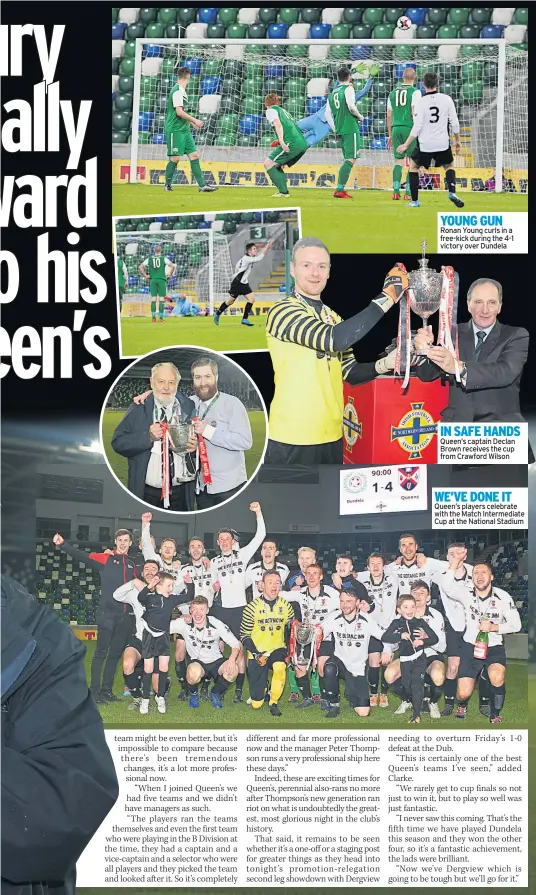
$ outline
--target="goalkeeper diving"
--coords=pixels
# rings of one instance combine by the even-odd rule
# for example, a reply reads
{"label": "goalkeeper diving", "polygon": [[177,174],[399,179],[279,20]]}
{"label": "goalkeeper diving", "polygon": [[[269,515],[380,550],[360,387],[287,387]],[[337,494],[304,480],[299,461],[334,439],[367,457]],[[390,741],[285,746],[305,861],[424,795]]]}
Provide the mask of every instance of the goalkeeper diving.
{"label": "goalkeeper diving", "polygon": [[[310,149],[322,142],[330,133],[334,132],[333,126],[328,123],[326,116],[328,108],[328,102],[323,107],[316,112],[297,122],[297,125],[304,135]],[[351,71],[351,78],[355,79],[360,76],[368,69],[369,73],[369,77],[364,86],[359,92],[355,93],[355,102],[359,102],[364,96],[368,94],[372,86],[374,78],[379,72],[379,66],[374,64],[368,68],[367,64],[363,62],[353,64]],[[337,81],[335,89],[341,85]]]}

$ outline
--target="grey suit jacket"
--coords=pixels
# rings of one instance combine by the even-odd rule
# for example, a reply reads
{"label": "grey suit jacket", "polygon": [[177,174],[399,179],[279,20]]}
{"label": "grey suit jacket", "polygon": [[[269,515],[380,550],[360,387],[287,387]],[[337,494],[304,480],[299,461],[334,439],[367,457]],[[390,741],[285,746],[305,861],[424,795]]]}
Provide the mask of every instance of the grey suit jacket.
{"label": "grey suit jacket", "polygon": [[476,361],[472,321],[458,325],[459,358],[467,365],[467,376],[465,389],[452,375],[446,374],[432,362],[427,360],[415,369],[421,381],[430,381],[441,377],[449,382],[449,403],[442,413],[442,420],[461,422],[484,421],[498,421],[519,422],[524,420],[520,410],[519,391],[521,377],[528,353],[529,334],[524,328],[505,325],[497,321],[485,341],[478,360]]}

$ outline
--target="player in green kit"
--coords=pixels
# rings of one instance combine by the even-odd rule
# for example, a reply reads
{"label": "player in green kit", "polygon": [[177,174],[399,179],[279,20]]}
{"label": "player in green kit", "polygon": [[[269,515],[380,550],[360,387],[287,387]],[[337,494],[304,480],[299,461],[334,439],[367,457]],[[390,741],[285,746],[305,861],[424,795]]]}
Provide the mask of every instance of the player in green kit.
{"label": "player in green kit", "polygon": [[[156,322],[157,317],[156,304],[156,299],[159,298],[158,319],[162,322],[164,321],[165,305],[165,300],[167,289],[167,279],[172,276],[175,270],[175,265],[163,254],[161,245],[156,245],[154,249],[154,254],[145,259],[139,266],[140,274],[150,283],[151,305],[151,314],[153,322]],[[170,273],[166,275],[166,267]]]}
{"label": "player in green kit", "polygon": [[[387,113],[387,119],[389,140],[388,145],[393,148],[395,160],[393,171],[393,200],[399,200],[402,175],[402,165],[398,163],[405,157],[410,157],[416,147],[414,140],[403,153],[398,153],[398,147],[406,141],[410,134],[413,124],[413,120],[417,104],[420,100],[422,95],[419,89],[415,87],[417,76],[415,69],[408,67],[403,74],[403,82],[393,89],[389,95]],[[408,175],[406,176],[406,191],[404,199],[410,202],[411,198]]]}
{"label": "player in green kit", "polygon": [[128,286],[128,271],[124,259],[118,256],[117,257],[117,276],[120,311],[121,314],[124,291]]}
{"label": "player in green kit", "polygon": [[308,145],[302,132],[289,114],[280,105],[280,98],[274,92],[265,97],[266,114],[267,120],[271,123],[275,130],[279,143],[268,156],[264,163],[268,176],[278,191],[274,197],[289,197],[286,174],[282,170],[283,166],[289,167],[297,163],[307,150]]}
{"label": "player in green kit", "polygon": [[353,168],[359,158],[360,142],[360,135],[359,124],[363,119],[356,106],[356,101],[351,72],[348,68],[344,67],[337,72],[338,85],[329,96],[326,114],[326,121],[338,137],[338,141],[343,153],[343,164],[339,170],[337,186],[333,196],[337,198],[351,199],[353,197],[344,190]]}
{"label": "player in green kit", "polygon": [[186,155],[189,159],[193,178],[197,182],[200,192],[213,192],[218,188],[206,184],[200,165],[198,152],[190,128],[201,129],[204,125],[203,121],[187,113],[188,98],[186,92],[191,73],[189,68],[181,67],[178,71],[178,77],[177,84],[172,88],[168,98],[165,125],[168,161],[165,174],[165,191],[172,191],[172,183],[176,168],[181,156]]}

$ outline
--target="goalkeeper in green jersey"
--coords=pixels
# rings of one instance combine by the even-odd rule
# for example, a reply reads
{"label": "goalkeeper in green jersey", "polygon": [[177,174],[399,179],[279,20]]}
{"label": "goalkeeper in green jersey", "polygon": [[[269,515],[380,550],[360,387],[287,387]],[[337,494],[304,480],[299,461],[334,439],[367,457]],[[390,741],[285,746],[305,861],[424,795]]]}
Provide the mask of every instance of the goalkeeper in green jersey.
{"label": "goalkeeper in green jersey", "polygon": [[[393,148],[395,163],[393,170],[393,200],[399,200],[402,175],[402,166],[400,162],[406,157],[410,157],[416,147],[415,139],[401,154],[397,148],[406,141],[410,134],[417,105],[422,97],[420,90],[414,86],[418,76],[414,68],[408,67],[403,74],[403,82],[395,87],[389,94],[387,111],[388,139],[389,148]],[[411,196],[408,176],[406,174],[406,185],[405,200],[411,201]]]}
{"label": "goalkeeper in green jersey", "polygon": [[278,144],[272,151],[264,163],[268,176],[278,191],[274,197],[289,197],[286,174],[282,171],[283,166],[291,167],[301,159],[308,147],[307,141],[296,123],[286,110],[280,106],[280,98],[274,93],[266,95],[265,102],[267,119],[274,128],[278,139]]}
{"label": "goalkeeper in green jersey", "polygon": [[205,125],[203,121],[194,117],[187,112],[188,100],[186,90],[190,80],[191,73],[189,68],[181,67],[178,71],[178,79],[168,97],[165,124],[165,132],[168,160],[165,173],[165,191],[172,191],[172,182],[180,157],[185,155],[189,158],[192,174],[192,178],[197,182],[200,192],[214,192],[218,187],[206,185],[199,161],[199,155],[192,134],[192,127],[199,130]]}
{"label": "goalkeeper in green jersey", "polygon": [[168,257],[163,254],[161,245],[156,245],[154,249],[154,254],[145,259],[139,266],[139,272],[149,283],[150,287],[151,301],[151,311],[152,321],[155,323],[157,318],[156,299],[159,298],[158,319],[163,323],[165,311],[165,300],[167,289],[167,279],[171,278],[175,270],[175,266]]}
{"label": "goalkeeper in green jersey", "polygon": [[337,76],[339,84],[329,96],[326,117],[327,122],[338,137],[338,141],[343,153],[343,164],[339,170],[337,186],[334,194],[335,198],[351,199],[352,197],[345,189],[353,167],[359,158],[360,142],[360,134],[359,125],[364,119],[357,108],[355,92],[350,69],[344,67],[338,70]]}

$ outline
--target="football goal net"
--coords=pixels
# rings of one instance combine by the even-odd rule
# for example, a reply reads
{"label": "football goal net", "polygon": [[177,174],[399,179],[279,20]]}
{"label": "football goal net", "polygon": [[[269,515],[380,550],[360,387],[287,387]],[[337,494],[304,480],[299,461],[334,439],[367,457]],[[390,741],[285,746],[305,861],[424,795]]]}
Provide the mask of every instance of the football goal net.
{"label": "football goal net", "polygon": [[[360,186],[391,189],[392,152],[388,145],[387,112],[390,92],[400,83],[406,67],[415,67],[419,82],[426,71],[438,73],[440,91],[453,97],[460,122],[462,149],[456,160],[461,189],[499,191],[515,182],[516,192],[527,191],[528,120],[525,103],[528,80],[528,52],[495,39],[466,40],[417,39],[307,40],[260,41],[159,38],[138,38],[136,45],[131,145],[130,182],[136,182],[139,161],[154,162],[150,183],[163,183],[166,158],[165,118],[170,91],[177,81],[177,68],[187,66],[192,74],[187,91],[187,111],[203,121],[203,128],[192,132],[205,169],[219,185],[269,185],[262,164],[276,135],[265,115],[264,98],[270,92],[278,95],[285,110],[298,122],[322,109],[336,82],[338,68],[346,64],[352,68],[356,93],[364,92],[357,105],[361,113],[361,151],[356,173]],[[294,171],[308,165],[316,169],[316,176],[298,177],[294,185],[332,187],[330,166],[341,164],[336,135],[330,132],[319,144],[310,148]],[[176,183],[189,183],[189,162],[183,158],[176,173]]]}

